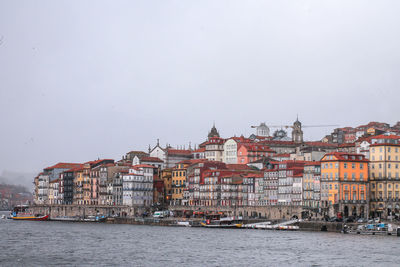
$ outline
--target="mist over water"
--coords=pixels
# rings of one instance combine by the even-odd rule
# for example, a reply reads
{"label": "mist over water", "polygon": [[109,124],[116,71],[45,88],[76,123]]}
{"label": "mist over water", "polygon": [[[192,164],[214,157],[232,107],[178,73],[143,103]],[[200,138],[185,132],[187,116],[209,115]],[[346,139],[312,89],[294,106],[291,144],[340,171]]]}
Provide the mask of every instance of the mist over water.
{"label": "mist over water", "polygon": [[260,230],[190,228],[126,225],[116,225],[85,223],[38,222],[0,220],[1,241],[0,246],[0,266],[113,266],[261,266],[398,266],[400,261],[399,250],[400,238],[393,236],[367,236],[345,235],[337,233],[307,232],[287,232]]}

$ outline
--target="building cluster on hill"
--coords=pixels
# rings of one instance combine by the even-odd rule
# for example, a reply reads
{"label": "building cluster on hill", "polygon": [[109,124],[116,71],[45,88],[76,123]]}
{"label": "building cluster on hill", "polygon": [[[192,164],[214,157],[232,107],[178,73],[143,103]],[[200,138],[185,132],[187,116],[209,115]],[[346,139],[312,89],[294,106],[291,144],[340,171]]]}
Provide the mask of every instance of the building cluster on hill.
{"label": "building cluster on hill", "polygon": [[355,128],[349,127],[335,129],[331,134],[318,141],[303,141],[302,125],[297,119],[293,125],[292,135],[289,139],[284,130],[276,130],[271,137],[269,127],[264,123],[257,126],[256,133],[248,137],[239,137],[221,138],[214,124],[205,142],[194,148],[174,148],[169,145],[161,146],[159,142],[147,151],[130,151],[119,160],[107,159],[100,159],[83,163],[60,163],[44,169],[35,179],[34,202],[38,205],[78,205],[121,206],[141,207],[146,209],[184,206],[188,209],[199,210],[203,207],[213,207],[217,210],[222,207],[259,207],[282,206],[303,207],[304,213],[334,216],[344,216],[394,218],[400,216],[400,179],[399,175],[400,153],[400,122],[392,127],[385,123],[372,122]]}

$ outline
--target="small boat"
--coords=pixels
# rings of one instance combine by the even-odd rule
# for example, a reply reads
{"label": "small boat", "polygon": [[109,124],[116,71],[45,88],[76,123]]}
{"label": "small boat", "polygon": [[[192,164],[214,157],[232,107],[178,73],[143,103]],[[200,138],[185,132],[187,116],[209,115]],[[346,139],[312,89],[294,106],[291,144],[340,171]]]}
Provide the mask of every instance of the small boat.
{"label": "small boat", "polygon": [[177,221],[176,224],[176,226],[178,226],[191,227],[190,222],[188,221]]}
{"label": "small boat", "polygon": [[19,206],[15,206],[11,215],[10,218],[14,220],[20,220],[39,221],[45,221],[49,219],[49,215],[33,214],[29,212],[29,206],[25,205],[17,205]]}
{"label": "small boat", "polygon": [[393,225],[384,223],[378,223],[376,224],[372,224],[360,225],[355,229],[350,229],[345,232],[348,233],[357,234],[372,235],[388,235],[397,234],[396,229],[393,228]]}
{"label": "small boat", "polygon": [[60,217],[50,218],[51,221],[55,221],[72,222],[78,222],[83,220],[80,217],[76,216],[68,217],[70,216],[63,216],[65,217]]}
{"label": "small boat", "polygon": [[204,219],[200,224],[202,227],[213,228],[241,228],[243,223],[243,221],[242,217],[221,217],[221,214],[209,214],[211,215],[206,215]]}
{"label": "small boat", "polygon": [[82,219],[81,221],[86,222],[104,222],[107,218],[106,216],[102,215],[100,216],[88,216]]}

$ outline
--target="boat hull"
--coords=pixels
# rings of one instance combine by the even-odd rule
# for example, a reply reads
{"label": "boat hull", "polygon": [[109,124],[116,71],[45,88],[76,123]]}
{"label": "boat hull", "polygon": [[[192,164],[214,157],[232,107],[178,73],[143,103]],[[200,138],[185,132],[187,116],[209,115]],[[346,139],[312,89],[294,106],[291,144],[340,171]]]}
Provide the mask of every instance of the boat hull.
{"label": "boat hull", "polygon": [[16,220],[20,220],[37,221],[45,221],[49,219],[49,215],[44,215],[46,216],[11,216],[11,219]]}

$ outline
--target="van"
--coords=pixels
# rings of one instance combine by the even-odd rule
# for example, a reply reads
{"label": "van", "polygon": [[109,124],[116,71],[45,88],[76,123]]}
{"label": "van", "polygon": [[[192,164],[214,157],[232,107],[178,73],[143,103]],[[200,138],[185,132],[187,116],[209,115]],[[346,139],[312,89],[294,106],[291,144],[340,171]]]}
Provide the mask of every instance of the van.
{"label": "van", "polygon": [[164,216],[164,212],[162,211],[156,211],[155,213],[154,211],[153,217],[156,218],[163,218]]}

